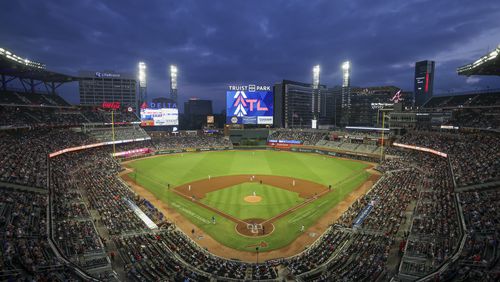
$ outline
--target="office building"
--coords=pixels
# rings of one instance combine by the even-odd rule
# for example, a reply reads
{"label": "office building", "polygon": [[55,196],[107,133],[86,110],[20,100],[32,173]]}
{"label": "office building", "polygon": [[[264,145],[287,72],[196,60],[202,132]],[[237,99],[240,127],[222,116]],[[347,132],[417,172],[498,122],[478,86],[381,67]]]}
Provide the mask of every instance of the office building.
{"label": "office building", "polygon": [[80,105],[99,106],[106,102],[120,102],[122,107],[136,107],[137,100],[136,93],[136,77],[131,74],[127,74],[110,71],[98,72],[100,71],[79,71],[79,83]]}
{"label": "office building", "polygon": [[189,115],[204,115],[204,116],[213,114],[212,107],[212,101],[210,100],[205,100],[197,98],[191,98],[186,102],[184,104],[184,114]]}
{"label": "office building", "polygon": [[321,98],[326,92],[326,86],[318,84],[316,89],[313,84],[302,83],[288,80],[283,80],[282,82],[274,85],[274,93],[275,97],[274,108],[274,127],[291,128],[312,128],[312,119],[318,119],[321,115]]}

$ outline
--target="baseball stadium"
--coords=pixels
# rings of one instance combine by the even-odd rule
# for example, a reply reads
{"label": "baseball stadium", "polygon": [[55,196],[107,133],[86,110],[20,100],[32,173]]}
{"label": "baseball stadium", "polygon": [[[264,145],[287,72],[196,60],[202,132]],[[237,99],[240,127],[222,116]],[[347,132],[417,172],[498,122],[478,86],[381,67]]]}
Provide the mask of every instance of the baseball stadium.
{"label": "baseball stadium", "polygon": [[[406,20],[390,27],[395,15],[415,6],[437,5],[433,1],[371,7],[352,2],[339,10],[320,1],[246,2],[241,4],[199,1],[144,3],[81,1],[76,2],[29,1],[5,1],[0,14],[0,90],[0,281],[17,282],[109,282],[126,281],[225,282],[248,281],[288,282],[367,281],[373,282],[500,281],[500,45],[490,49],[490,33],[467,35],[492,18],[499,19],[497,4],[474,3],[465,13],[448,0],[436,27],[411,13],[408,22],[422,24],[424,32],[412,27],[412,38],[404,38]],[[470,18],[479,6],[481,21]],[[426,7],[425,14],[436,15],[434,10]],[[364,24],[357,29],[351,18]],[[309,21],[326,25],[312,28]],[[426,51],[417,42],[426,41]],[[396,40],[398,53],[391,49]]]}

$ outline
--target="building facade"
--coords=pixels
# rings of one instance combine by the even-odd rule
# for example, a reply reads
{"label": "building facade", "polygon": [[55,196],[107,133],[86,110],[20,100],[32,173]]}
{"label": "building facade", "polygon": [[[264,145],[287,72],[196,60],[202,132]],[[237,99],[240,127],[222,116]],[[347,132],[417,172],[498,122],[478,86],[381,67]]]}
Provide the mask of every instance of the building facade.
{"label": "building facade", "polygon": [[434,79],[435,61],[424,60],[426,61],[420,61],[415,63],[414,91],[414,106],[420,107],[424,105],[433,95],[433,87]]}
{"label": "building facade", "polygon": [[136,79],[134,75],[130,74],[126,74],[109,71],[100,72],[98,71],[79,71],[79,85],[80,103],[81,105],[98,106],[105,102],[120,102],[122,107],[137,107],[137,98]]}
{"label": "building facade", "polygon": [[201,129],[205,126],[207,126],[207,116],[213,115],[212,102],[211,100],[206,100],[195,98],[191,98],[186,102],[184,104],[184,113],[182,116],[182,129]]}
{"label": "building facade", "polygon": [[403,107],[412,106],[412,93],[402,91],[399,87],[391,86],[375,86],[373,87],[351,87],[351,103],[350,107],[351,113],[348,119],[348,125],[353,126],[368,126],[381,127],[382,112],[391,112],[396,104],[401,104]]}
{"label": "building facade", "polygon": [[211,115],[213,114],[212,107],[212,101],[210,100],[206,100],[195,98],[191,98],[186,102],[184,104],[184,113],[187,115]]}
{"label": "building facade", "polygon": [[324,109],[327,105],[322,105],[323,97],[327,93],[325,85],[320,85],[316,88],[312,84],[302,83],[288,80],[284,80],[280,83],[275,84],[273,88],[274,90],[274,127],[283,128],[311,128],[313,124],[313,120],[319,120],[322,114],[322,108]]}

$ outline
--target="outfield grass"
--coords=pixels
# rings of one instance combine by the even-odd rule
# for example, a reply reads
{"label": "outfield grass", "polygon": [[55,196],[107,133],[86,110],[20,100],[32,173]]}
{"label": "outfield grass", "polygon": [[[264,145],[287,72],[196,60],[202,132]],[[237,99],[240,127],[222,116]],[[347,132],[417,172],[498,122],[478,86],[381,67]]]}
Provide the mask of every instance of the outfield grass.
{"label": "outfield grass", "polygon": [[[268,248],[260,250],[265,251],[281,248],[289,244],[299,235],[301,226],[309,227],[349,194],[354,189],[358,187],[368,179],[369,173],[364,170],[368,165],[358,162],[313,154],[271,151],[227,151],[177,154],[137,160],[127,164],[136,170],[128,175],[134,179],[142,186],[151,191],[154,195],[174,208],[193,223],[222,244],[235,249],[251,251],[255,249],[247,246],[264,241],[268,244]],[[332,185],[333,191],[315,201],[284,217],[275,222],[275,231],[270,235],[263,238],[249,238],[238,235],[235,231],[235,225],[232,221],[218,216],[216,225],[210,224],[210,218],[215,215],[204,208],[185,199],[165,187],[169,183],[174,187],[178,185],[213,176],[237,175],[239,174],[261,174],[285,176],[313,181],[327,186]],[[231,205],[216,205],[219,210],[237,213],[236,207]],[[245,213],[246,208],[242,206],[238,217],[256,217]],[[272,199],[279,203],[283,201]],[[214,193],[223,193],[221,190]]]}
{"label": "outfield grass", "polygon": [[[244,183],[209,193],[200,201],[206,204],[216,208],[230,215],[243,220],[253,218],[257,218],[268,219],[283,212],[288,209],[301,203],[304,199],[300,198],[298,193],[267,185],[256,183]],[[249,203],[243,200],[245,196],[253,195],[254,192],[263,199],[257,203]]]}

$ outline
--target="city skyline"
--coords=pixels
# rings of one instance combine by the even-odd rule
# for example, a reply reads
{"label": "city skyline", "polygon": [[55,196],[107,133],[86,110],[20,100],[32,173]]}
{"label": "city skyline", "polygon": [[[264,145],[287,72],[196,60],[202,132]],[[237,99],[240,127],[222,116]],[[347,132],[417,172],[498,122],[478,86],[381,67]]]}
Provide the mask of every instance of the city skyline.
{"label": "city skyline", "polygon": [[[369,1],[347,2],[306,1],[302,2],[276,1],[230,2],[226,1],[154,2],[147,4],[120,1],[48,2],[27,1],[15,2],[4,3],[0,24],[5,27],[0,34],[1,47],[8,49],[23,57],[44,63],[49,70],[75,75],[81,70],[110,70],[135,74],[140,60],[147,64],[148,99],[170,96],[169,65],[178,66],[178,82],[179,104],[191,97],[213,100],[216,113],[223,109],[227,84],[251,83],[271,85],[284,79],[312,83],[312,68],[318,64],[321,68],[321,83],[329,86],[342,85],[342,62],[348,60],[352,63],[351,86],[364,86],[394,85],[413,92],[414,63],[421,60],[436,61],[434,93],[440,93],[500,87],[497,77],[465,77],[456,75],[456,68],[475,60],[500,44],[500,4],[492,1],[480,1],[464,10],[465,1],[418,1],[373,3]],[[61,89],[61,95],[73,103],[78,102],[77,82]],[[20,21],[20,14],[25,20]]]}

